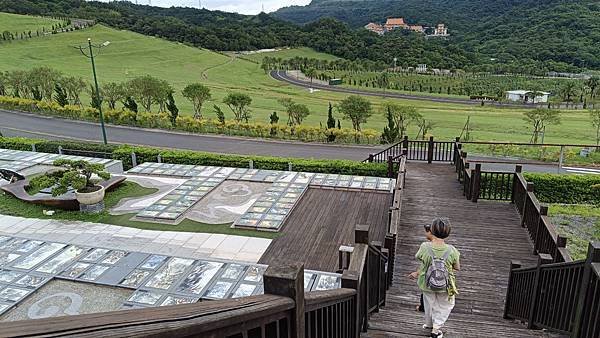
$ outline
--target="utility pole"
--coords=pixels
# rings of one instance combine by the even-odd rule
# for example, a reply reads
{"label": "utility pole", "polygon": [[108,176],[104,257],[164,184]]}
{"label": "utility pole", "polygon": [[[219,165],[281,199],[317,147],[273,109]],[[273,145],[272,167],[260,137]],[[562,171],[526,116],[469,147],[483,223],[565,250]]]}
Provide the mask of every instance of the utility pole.
{"label": "utility pole", "polygon": [[[76,47],[75,48],[79,49],[82,54],[92,60],[91,61],[95,87],[95,93],[96,99],[99,104],[98,106],[100,122],[102,132],[103,142],[105,144],[107,144],[107,139],[102,110],[102,101],[99,89],[96,70],[95,65],[94,52],[94,48],[100,49],[109,45],[110,43],[108,40],[101,45],[92,45],[91,38],[88,38],[88,44],[87,49],[89,54],[86,54],[86,48],[82,46]],[[94,100],[94,98],[91,99]]]}

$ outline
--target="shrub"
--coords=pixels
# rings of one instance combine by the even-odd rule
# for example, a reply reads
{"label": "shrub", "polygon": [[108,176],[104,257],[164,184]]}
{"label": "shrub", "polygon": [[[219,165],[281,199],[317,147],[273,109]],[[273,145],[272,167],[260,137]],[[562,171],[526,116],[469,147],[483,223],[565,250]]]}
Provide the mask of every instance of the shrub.
{"label": "shrub", "polygon": [[579,204],[600,204],[600,189],[596,188],[600,185],[600,177],[595,175],[571,175],[526,173],[525,176],[528,182],[533,182],[535,195],[541,202],[546,203]]}
{"label": "shrub", "polygon": [[135,152],[138,164],[144,162],[156,162],[160,153],[163,162],[168,163],[220,166],[248,168],[250,159],[254,162],[255,169],[287,170],[290,162],[294,171],[302,171],[322,173],[329,173],[385,177],[387,173],[387,165],[379,163],[366,163],[349,160],[327,160],[286,158],[246,155],[227,155],[185,150],[170,150],[148,147],[135,147],[120,145],[67,141],[51,141],[23,138],[0,137],[0,148],[31,151],[31,145],[35,143],[37,151],[52,153],[57,153],[60,145],[65,149],[111,153],[113,159],[121,160],[125,169],[132,168],[131,154]]}
{"label": "shrub", "polygon": [[247,168],[251,159],[254,163],[254,168],[258,169],[281,170],[287,170],[290,162],[294,171],[302,171],[322,173],[332,173],[354,175],[377,176],[385,177],[387,174],[387,169],[386,164],[374,163],[365,163],[348,160],[325,160],[286,158],[259,156],[229,155],[183,150],[169,150],[147,147],[137,147],[121,146],[113,152],[113,158],[123,161],[124,167],[131,168],[131,153],[136,153],[136,158],[138,163],[147,162],[156,162],[159,154],[161,155],[162,162],[167,163],[234,167]]}
{"label": "shrub", "polygon": [[[169,114],[145,112],[136,113],[127,109],[119,110],[113,110],[107,109],[104,113],[105,122],[117,125],[123,125],[146,128],[172,129],[194,133],[212,133],[256,137],[267,137],[297,140],[311,142],[326,142],[330,139],[340,143],[377,143],[379,133],[372,129],[365,129],[359,132],[347,128],[339,129],[324,129],[317,126],[311,126],[299,125],[294,128],[279,124],[252,123],[229,120],[223,122],[216,119],[194,119],[189,116],[180,116],[176,118],[174,125]],[[40,101],[4,96],[0,96],[0,107],[8,109],[18,110],[70,119],[93,121],[99,121],[99,111],[94,108],[71,105],[60,106],[57,102]]]}

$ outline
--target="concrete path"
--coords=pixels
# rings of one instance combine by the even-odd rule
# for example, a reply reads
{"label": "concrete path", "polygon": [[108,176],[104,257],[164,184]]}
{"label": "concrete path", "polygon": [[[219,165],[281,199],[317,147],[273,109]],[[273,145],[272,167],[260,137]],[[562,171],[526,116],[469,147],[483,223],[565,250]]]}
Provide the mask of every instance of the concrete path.
{"label": "concrete path", "polygon": [[96,223],[56,220],[47,220],[0,215],[0,235],[11,235],[32,239],[61,242],[66,244],[89,245],[111,249],[116,249],[174,256],[181,256],[198,259],[203,258],[211,258],[256,263],[270,245],[270,239],[218,234],[147,230]]}

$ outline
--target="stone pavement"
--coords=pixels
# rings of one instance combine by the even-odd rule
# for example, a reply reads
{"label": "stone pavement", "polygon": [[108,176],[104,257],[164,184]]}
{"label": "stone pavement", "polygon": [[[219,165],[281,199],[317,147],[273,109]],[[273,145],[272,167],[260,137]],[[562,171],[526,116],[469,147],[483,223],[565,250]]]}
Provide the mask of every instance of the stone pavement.
{"label": "stone pavement", "polygon": [[0,215],[0,235],[12,235],[32,239],[61,242],[69,244],[84,245],[99,247],[173,256],[183,256],[197,259],[206,258],[232,260],[251,263],[257,263],[270,244],[270,239],[218,234],[166,231],[145,230],[106,224],[72,221],[56,220],[47,220]]}

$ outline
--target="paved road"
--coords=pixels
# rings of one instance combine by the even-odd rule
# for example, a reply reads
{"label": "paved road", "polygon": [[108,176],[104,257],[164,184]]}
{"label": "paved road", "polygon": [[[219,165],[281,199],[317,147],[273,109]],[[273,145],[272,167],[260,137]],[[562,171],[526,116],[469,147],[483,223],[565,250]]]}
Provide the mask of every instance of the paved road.
{"label": "paved road", "polygon": [[[300,80],[288,75],[285,71],[271,71],[270,76],[277,80],[289,83],[298,86],[306,88],[311,88],[328,91],[345,93],[379,97],[383,96],[383,92],[378,92],[361,90],[315,83],[311,84],[310,82]],[[481,102],[468,99],[439,97],[422,95],[417,95],[403,94],[392,92],[386,92],[384,97],[391,98],[407,99],[434,102],[473,105],[481,105]],[[486,102],[486,105],[493,105],[502,107],[523,108],[532,108],[532,105],[528,105],[504,103],[500,104],[491,102]]]}
{"label": "paved road", "polygon": [[[108,139],[110,143],[115,143],[185,149],[211,152],[248,155],[252,154],[257,155],[284,157],[341,159],[364,160],[371,152],[377,152],[379,147],[331,145],[274,141],[212,135],[204,135],[177,133],[160,130],[155,130],[108,125],[107,130]],[[0,110],[0,131],[6,136],[20,136],[50,139],[71,139],[101,142],[101,130],[98,124],[88,122],[60,119],[4,110]]]}
{"label": "paved road", "polygon": [[[107,133],[109,142],[114,143],[195,150],[219,153],[250,155],[261,155],[283,157],[314,158],[364,160],[371,153],[375,153],[384,147],[352,146],[299,143],[252,139],[214,135],[201,135],[107,125]],[[69,139],[99,142],[101,138],[101,132],[98,124],[87,122],[61,119],[5,110],[0,110],[0,131],[6,136],[19,136],[49,139]],[[523,164],[524,171],[534,172],[584,174],[600,174],[600,170],[586,168],[568,167],[558,170],[557,165],[549,164]],[[514,171],[515,163],[483,163],[483,170],[508,171]],[[490,162],[494,158],[472,156],[471,161],[475,162],[479,161]]]}

